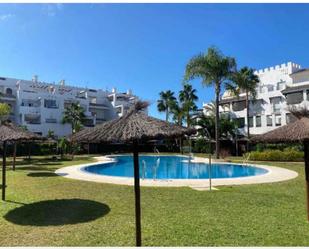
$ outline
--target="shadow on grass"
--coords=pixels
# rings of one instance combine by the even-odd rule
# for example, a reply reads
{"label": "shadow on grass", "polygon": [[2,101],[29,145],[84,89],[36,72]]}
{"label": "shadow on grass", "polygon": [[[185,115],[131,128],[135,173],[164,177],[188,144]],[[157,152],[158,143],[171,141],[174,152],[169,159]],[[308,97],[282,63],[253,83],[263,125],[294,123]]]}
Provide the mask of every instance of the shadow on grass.
{"label": "shadow on grass", "polygon": [[[66,162],[71,161],[72,163],[77,162],[83,160],[87,160],[91,158],[89,157],[75,157],[73,161],[70,159],[65,158],[61,159],[54,160],[54,159],[50,157],[47,157],[43,158],[34,158],[29,160],[28,158],[24,158],[21,160],[16,161],[16,170],[38,170],[53,171],[57,169],[61,166]],[[8,164],[9,168],[13,162],[9,162]]]}
{"label": "shadow on grass", "polygon": [[57,174],[50,172],[31,172],[27,174],[27,176],[32,177],[54,177],[58,176]]}
{"label": "shadow on grass", "polygon": [[8,212],[4,217],[6,220],[15,224],[27,226],[60,226],[70,224],[74,224],[88,222],[99,218],[109,213],[110,209],[108,205],[94,201],[90,200],[80,199],[60,199],[58,200],[50,200],[33,203],[22,206],[14,209]]}

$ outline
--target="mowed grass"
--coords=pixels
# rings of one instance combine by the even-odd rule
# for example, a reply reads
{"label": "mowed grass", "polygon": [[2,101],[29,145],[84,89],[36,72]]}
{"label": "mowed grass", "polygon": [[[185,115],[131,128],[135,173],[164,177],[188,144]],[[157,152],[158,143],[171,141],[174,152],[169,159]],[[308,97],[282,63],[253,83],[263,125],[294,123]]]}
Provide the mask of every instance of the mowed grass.
{"label": "mowed grass", "polygon": [[[300,175],[295,179],[280,183],[236,186],[230,187],[219,187],[219,191],[197,191],[186,187],[180,188],[157,188],[145,187],[141,189],[142,211],[142,240],[144,246],[309,246],[309,224],[306,219],[304,168],[302,163],[262,163],[266,164],[284,167],[297,171]],[[69,161],[54,162],[43,158],[38,158],[31,162],[20,162],[15,172],[9,170],[7,180],[7,202],[0,201],[0,246],[135,246],[134,199],[133,187],[96,183],[67,179],[53,174],[54,170],[60,167],[92,161],[91,158],[79,156],[73,162]]]}

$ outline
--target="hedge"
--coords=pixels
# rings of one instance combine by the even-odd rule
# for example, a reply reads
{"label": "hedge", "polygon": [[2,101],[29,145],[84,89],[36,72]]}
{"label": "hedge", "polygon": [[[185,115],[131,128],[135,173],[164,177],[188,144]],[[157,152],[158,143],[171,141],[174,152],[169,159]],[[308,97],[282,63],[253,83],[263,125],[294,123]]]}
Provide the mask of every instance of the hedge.
{"label": "hedge", "polygon": [[250,152],[250,155],[249,160],[258,161],[303,161],[304,155],[305,154],[301,151],[299,151],[292,149],[288,149],[283,151],[277,150],[267,150],[260,152],[258,151]]}

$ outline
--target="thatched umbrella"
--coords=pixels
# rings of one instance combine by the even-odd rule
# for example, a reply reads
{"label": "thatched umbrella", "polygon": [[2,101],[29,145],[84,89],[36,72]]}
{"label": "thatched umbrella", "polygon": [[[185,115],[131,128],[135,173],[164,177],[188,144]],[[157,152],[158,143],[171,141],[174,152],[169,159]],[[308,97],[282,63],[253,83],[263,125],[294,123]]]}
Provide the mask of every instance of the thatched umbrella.
{"label": "thatched umbrella", "polygon": [[3,151],[2,155],[3,159],[2,164],[2,200],[5,200],[6,179],[6,157],[7,143],[10,142],[24,141],[35,140],[40,140],[44,139],[40,136],[31,132],[27,131],[11,123],[2,123],[0,126],[0,140],[3,144]]}
{"label": "thatched umbrella", "polygon": [[[298,115],[298,120],[266,133],[262,135],[258,135],[251,138],[255,142],[263,142],[279,143],[294,142],[298,142],[303,143],[304,147],[304,151],[305,173],[306,182],[307,196],[307,218],[309,222],[309,117],[299,117]],[[296,117],[297,115],[295,112],[294,114]]]}
{"label": "thatched umbrella", "polygon": [[140,204],[140,187],[139,164],[139,149],[138,147],[140,142],[157,139],[181,137],[181,136],[193,134],[195,130],[186,128],[157,119],[147,115],[142,111],[148,106],[148,102],[136,102],[134,107],[130,110],[123,117],[104,123],[93,128],[87,128],[73,135],[74,141],[82,142],[103,143],[132,143],[134,167],[134,179],[135,201],[136,231],[136,246],[141,246],[141,227]]}

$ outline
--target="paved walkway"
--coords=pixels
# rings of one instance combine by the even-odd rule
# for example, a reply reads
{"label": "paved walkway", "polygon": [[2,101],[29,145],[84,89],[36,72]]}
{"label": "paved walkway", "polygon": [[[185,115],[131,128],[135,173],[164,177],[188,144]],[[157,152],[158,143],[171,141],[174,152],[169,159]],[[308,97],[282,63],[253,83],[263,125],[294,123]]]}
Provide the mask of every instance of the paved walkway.
{"label": "paved walkway", "polygon": [[[256,176],[242,177],[230,178],[212,179],[212,186],[238,185],[247,184],[255,184],[277,182],[289,180],[294,178],[298,176],[297,172],[280,167],[260,165],[249,164],[253,166],[265,169],[268,171],[266,174]],[[133,178],[129,177],[121,177],[107,176],[90,173],[83,170],[84,167],[98,164],[108,163],[113,161],[113,159],[103,156],[105,157],[98,157],[96,158],[98,162],[74,166],[71,166],[58,169],[55,173],[62,176],[69,178],[88,181],[107,183],[122,185],[133,185],[134,183]],[[209,179],[181,179],[163,180],[141,179],[140,182],[141,186],[162,187],[175,187],[188,186],[198,190],[208,189],[209,183]],[[203,162],[207,163],[208,159],[196,157],[190,162]],[[222,162],[216,162],[219,164]]]}

